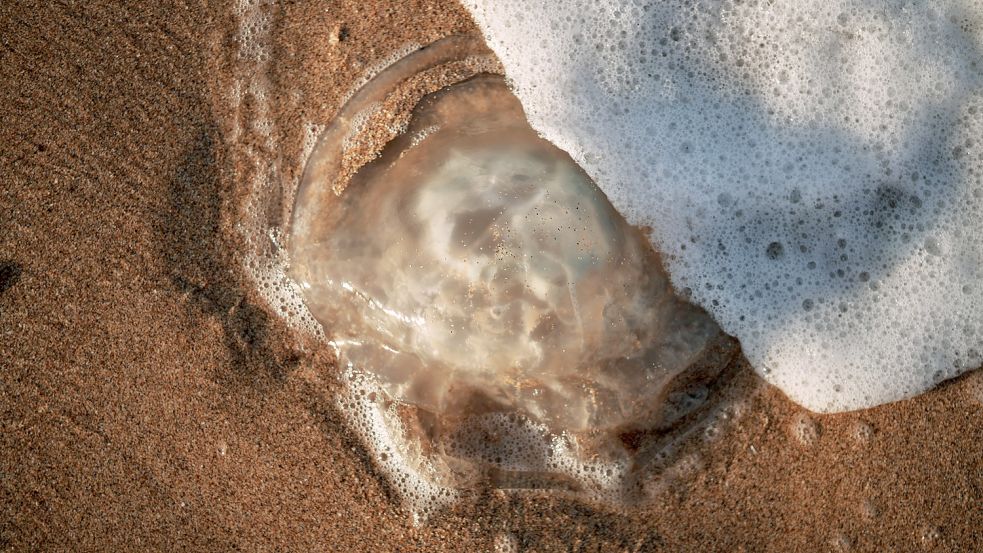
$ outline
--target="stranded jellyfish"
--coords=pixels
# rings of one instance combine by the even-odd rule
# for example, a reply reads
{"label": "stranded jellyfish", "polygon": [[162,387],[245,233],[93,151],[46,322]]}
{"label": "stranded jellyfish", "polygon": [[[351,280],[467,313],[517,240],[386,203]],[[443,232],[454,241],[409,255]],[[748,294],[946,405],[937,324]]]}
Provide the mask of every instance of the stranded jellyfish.
{"label": "stranded jellyfish", "polygon": [[[502,415],[534,425],[548,435],[579,436],[594,443],[621,444],[617,437],[640,429],[664,427],[700,401],[691,389],[687,408],[671,397],[681,381],[698,381],[708,373],[708,356],[725,348],[721,332],[706,313],[676,296],[658,257],[639,230],[629,225],[569,155],[536,135],[502,77],[475,59],[481,43],[458,37],[420,51],[383,72],[353,97],[314,149],[296,200],[290,239],[291,270],[314,317],[321,322],[344,363],[371,375],[391,400],[415,409],[430,448],[474,462],[503,463],[503,453],[466,454],[460,445],[477,440],[461,433],[481,427],[481,417]],[[379,117],[391,119],[389,136],[371,137]],[[433,76],[437,65],[448,64],[441,77]],[[418,92],[395,92],[402,86]]]}

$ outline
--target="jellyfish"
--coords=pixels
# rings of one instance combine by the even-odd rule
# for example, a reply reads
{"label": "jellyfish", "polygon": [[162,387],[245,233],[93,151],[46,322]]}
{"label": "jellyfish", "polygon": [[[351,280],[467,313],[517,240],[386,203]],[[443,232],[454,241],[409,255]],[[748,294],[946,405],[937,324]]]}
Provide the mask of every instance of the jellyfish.
{"label": "jellyfish", "polygon": [[[419,97],[399,131],[362,165],[347,161],[359,151],[359,133],[368,128],[364,119],[386,109],[379,92],[447,58],[463,58],[460,41],[417,53],[377,77],[349,102],[358,110],[344,110],[313,151],[295,204],[289,244],[290,271],[313,315],[323,325],[342,362],[372,375],[390,399],[423,413],[428,439],[468,442],[460,433],[491,417],[527,420],[548,435],[617,437],[630,429],[670,424],[681,410],[667,410],[672,389],[722,345],[724,336],[710,316],[675,293],[660,260],[641,230],[628,224],[584,171],[563,151],[539,136],[529,125],[520,104],[501,75],[485,70],[457,74],[452,83]],[[475,455],[471,458],[502,459],[503,454]]]}

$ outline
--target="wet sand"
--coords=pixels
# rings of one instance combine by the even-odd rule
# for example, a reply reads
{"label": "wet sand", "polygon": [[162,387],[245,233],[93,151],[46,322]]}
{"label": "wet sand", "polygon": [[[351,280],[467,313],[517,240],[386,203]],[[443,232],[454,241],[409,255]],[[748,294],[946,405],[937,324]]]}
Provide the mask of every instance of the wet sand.
{"label": "wet sand", "polygon": [[[620,512],[540,492],[482,492],[416,528],[332,403],[336,369],[330,356],[304,342],[268,307],[246,274],[238,257],[244,246],[236,227],[246,192],[241,147],[251,147],[235,124],[260,108],[248,99],[233,103],[234,80],[256,69],[242,61],[240,21],[232,4],[164,1],[143,4],[8,1],[0,6],[0,540],[3,550],[184,550],[415,551],[661,551],[976,551],[983,547],[983,377],[974,372],[921,397],[863,412],[827,416],[809,415],[771,387],[759,386],[736,430],[709,444],[691,461],[691,474],[659,493],[652,505]],[[279,175],[295,179],[301,169],[305,124],[328,122],[360,77],[404,47],[475,29],[463,10],[451,2],[341,2],[286,3],[270,7],[266,65]]]}

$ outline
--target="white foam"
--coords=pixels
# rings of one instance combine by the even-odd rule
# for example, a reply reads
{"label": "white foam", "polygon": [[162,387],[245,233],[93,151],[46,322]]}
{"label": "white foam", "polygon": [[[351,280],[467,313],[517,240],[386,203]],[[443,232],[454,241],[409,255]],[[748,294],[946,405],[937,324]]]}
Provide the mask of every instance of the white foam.
{"label": "white foam", "polygon": [[[321,122],[302,123],[303,140],[297,159],[287,159],[282,156],[279,137],[284,129],[277,126],[269,100],[276,96],[271,89],[269,54],[273,49],[269,31],[274,25],[274,7],[269,0],[240,0],[232,11],[239,24],[237,62],[227,96],[231,106],[229,116],[221,122],[227,131],[223,138],[235,158],[240,183],[247,196],[237,214],[236,228],[244,243],[244,249],[238,252],[245,273],[252,280],[261,299],[295,331],[319,341],[328,342],[324,329],[308,310],[298,284],[287,276],[287,259],[283,245],[283,228],[292,208],[301,173],[290,167],[303,167],[324,128]],[[385,396],[370,375],[350,366],[342,366],[340,382],[343,387],[334,398],[338,407],[345,415],[353,431],[376,461],[379,469],[417,523],[457,498],[459,494],[447,485],[442,475],[448,471],[436,465],[441,459],[423,456],[411,449],[420,443],[409,439],[393,404],[377,400]]]}
{"label": "white foam", "polygon": [[980,364],[983,347],[983,219],[980,215],[983,181],[983,3],[973,0],[921,3],[833,0],[780,3],[745,1],[570,1],[561,8],[545,0],[464,0],[501,60],[534,127],[577,160],[632,223],[652,226],[654,243],[664,252],[674,285],[708,310],[728,332],[739,338],[756,371],[799,403],[818,412],[869,407],[915,395]]}
{"label": "white foam", "polygon": [[459,497],[459,493],[450,486],[442,475],[447,473],[447,469],[436,465],[441,461],[438,457],[421,455],[419,451],[412,450],[420,443],[409,438],[394,404],[390,401],[388,407],[384,390],[371,374],[359,370],[352,365],[343,366],[342,381],[346,388],[344,393],[336,397],[338,408],[347,415],[352,428],[359,436],[409,511],[415,524],[425,521],[436,511],[450,504]]}
{"label": "white foam", "polygon": [[[223,123],[228,130],[225,140],[242,171],[239,177],[248,196],[235,224],[247,248],[239,254],[247,276],[252,279],[262,299],[294,329],[320,339],[324,338],[323,330],[307,309],[297,284],[286,275],[286,260],[282,246],[283,236],[281,220],[288,215],[299,177],[284,174],[280,157],[278,135],[268,98],[272,96],[269,73],[274,4],[268,0],[238,0],[232,12],[238,24],[236,39],[238,45],[237,62],[228,96],[231,108],[229,117]],[[302,167],[324,125],[308,123],[304,127],[304,142],[295,164]],[[281,209],[271,214],[271,205]]]}

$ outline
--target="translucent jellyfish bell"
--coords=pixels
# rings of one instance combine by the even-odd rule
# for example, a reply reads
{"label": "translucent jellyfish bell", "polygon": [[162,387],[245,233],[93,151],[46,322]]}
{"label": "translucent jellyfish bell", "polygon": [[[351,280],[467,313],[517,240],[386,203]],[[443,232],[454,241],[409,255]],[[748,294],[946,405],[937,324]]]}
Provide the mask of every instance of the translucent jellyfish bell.
{"label": "translucent jellyfish bell", "polygon": [[[365,118],[388,109],[372,88],[352,99],[362,116],[344,111],[313,152],[296,203],[290,241],[291,272],[302,288],[307,305],[333,339],[343,360],[375,377],[390,398],[426,412],[433,427],[454,428],[488,413],[513,413],[548,428],[553,434],[616,432],[635,425],[665,423],[665,396],[675,378],[702,359],[722,333],[705,313],[675,296],[658,258],[639,231],[626,223],[598,188],[566,153],[539,137],[527,122],[520,104],[499,75],[479,73],[426,95],[415,104],[404,128],[377,152],[377,157],[356,167],[358,133],[366,130]],[[425,66],[442,57],[439,49],[422,57]],[[391,87],[401,80],[391,75],[385,85]]]}

